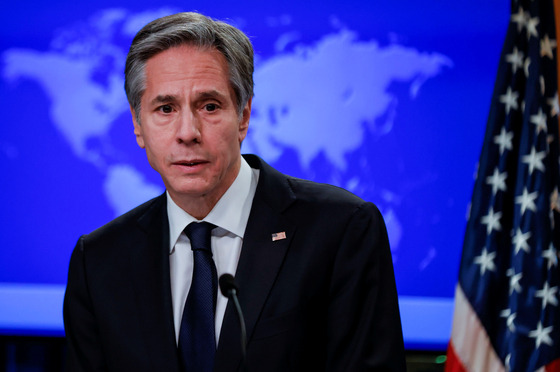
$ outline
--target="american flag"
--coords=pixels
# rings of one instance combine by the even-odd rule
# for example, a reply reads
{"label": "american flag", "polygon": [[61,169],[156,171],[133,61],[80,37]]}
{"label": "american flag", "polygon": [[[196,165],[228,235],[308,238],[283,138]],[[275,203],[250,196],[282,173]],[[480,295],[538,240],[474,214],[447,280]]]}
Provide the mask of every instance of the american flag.
{"label": "american flag", "polygon": [[503,49],[476,180],[466,232],[455,300],[455,310],[446,371],[560,371],[560,310],[559,297],[560,275],[559,259],[560,239],[560,177],[557,64],[557,48],[553,1],[521,0],[512,2],[511,20]]}
{"label": "american flag", "polygon": [[280,232],[278,233],[273,233],[272,236],[272,241],[283,240],[281,239],[286,239],[286,233],[284,232]]}

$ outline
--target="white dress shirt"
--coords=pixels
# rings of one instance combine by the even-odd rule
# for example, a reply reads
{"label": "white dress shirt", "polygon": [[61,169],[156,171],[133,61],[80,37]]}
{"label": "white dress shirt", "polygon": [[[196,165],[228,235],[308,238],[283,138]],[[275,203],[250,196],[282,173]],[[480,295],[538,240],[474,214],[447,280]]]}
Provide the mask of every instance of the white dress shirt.
{"label": "white dress shirt", "polygon": [[[202,220],[212,223],[218,227],[212,230],[211,247],[218,277],[226,273],[234,275],[239,261],[244,234],[258,181],[259,171],[250,167],[245,160],[241,157],[241,167],[238,175],[233,183],[207,216]],[[175,332],[177,344],[184,305],[192,282],[193,264],[193,255],[189,240],[183,230],[192,222],[198,221],[178,206],[167,192],[167,209],[169,222],[170,250],[169,260]],[[217,345],[228,299],[218,290],[215,318],[216,343]]]}

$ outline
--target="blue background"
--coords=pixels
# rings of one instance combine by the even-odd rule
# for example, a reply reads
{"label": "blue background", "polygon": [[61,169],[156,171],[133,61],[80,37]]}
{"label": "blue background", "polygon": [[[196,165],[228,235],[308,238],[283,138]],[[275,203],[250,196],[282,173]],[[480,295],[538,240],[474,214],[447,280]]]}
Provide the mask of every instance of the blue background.
{"label": "blue background", "polygon": [[[356,33],[359,41],[377,41],[381,48],[395,43],[421,51],[441,53],[453,61],[453,66],[426,81],[415,99],[411,98],[405,83],[394,83],[388,88],[399,100],[391,136],[380,137],[366,132],[364,146],[347,156],[348,166],[346,177],[359,174],[363,182],[373,186],[359,195],[378,204],[382,212],[394,206],[381,197],[379,190],[392,190],[400,201],[398,205],[402,234],[394,259],[399,296],[429,300],[452,299],[455,288],[468,206],[472,189],[500,52],[509,16],[508,1],[495,1],[426,1],[372,2],[286,1],[280,4],[261,2],[187,2],[171,1],[158,5],[157,9],[167,6],[176,10],[196,10],[215,18],[231,20],[251,37],[257,54],[257,66],[276,55],[274,44],[283,33],[297,31],[299,44],[313,45],[325,35],[334,32],[333,19]],[[0,206],[0,282],[6,285],[33,284],[65,285],[69,255],[79,235],[89,232],[115,217],[102,192],[102,181],[98,169],[77,157],[53,124],[49,115],[50,100],[41,86],[31,79],[18,79],[16,83],[0,79],[1,124],[0,139]],[[103,9],[124,8],[133,13],[155,9],[152,1],[99,1],[94,3],[56,2],[11,2],[4,5],[0,18],[0,55],[13,48],[47,51],[58,30],[75,27]],[[118,150],[118,155],[107,155],[109,161],[124,160],[142,172],[150,182],[161,184],[158,175],[150,169],[143,153],[135,143],[130,118],[123,114],[111,128],[107,141]],[[328,161],[319,157],[313,161],[313,175],[305,171],[289,151],[272,165],[289,174],[322,182],[330,182],[333,170]],[[289,24],[270,27],[269,18],[288,14],[292,18]],[[20,325],[11,328],[4,324],[0,328],[3,333],[23,332]],[[366,157],[371,165],[365,172],[357,159]],[[409,347],[429,347],[429,335],[426,344],[409,341]],[[11,306],[0,299],[0,313]],[[126,49],[131,38],[116,41]],[[93,140],[88,146],[103,146]],[[40,305],[35,305],[38,316],[41,312]],[[33,328],[25,333],[41,333]]]}

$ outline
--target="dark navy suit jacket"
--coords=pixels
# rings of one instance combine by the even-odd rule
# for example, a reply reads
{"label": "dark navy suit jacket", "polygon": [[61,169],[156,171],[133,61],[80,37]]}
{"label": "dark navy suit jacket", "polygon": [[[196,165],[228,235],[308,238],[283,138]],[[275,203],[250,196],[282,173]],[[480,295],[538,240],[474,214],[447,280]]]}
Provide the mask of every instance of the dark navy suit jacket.
{"label": "dark navy suit jacket", "polygon": [[[375,206],[339,188],[289,177],[276,171],[256,156],[245,155],[251,167],[260,169],[260,176],[244,239],[236,276],[248,334],[247,365],[249,372],[288,371],[405,371],[404,348],[391,255],[383,218]],[[156,371],[175,372],[179,370],[173,320],[169,268],[169,236],[165,194],[140,206],[91,233],[80,238],[71,257],[64,306],[64,318],[68,347],[68,371]],[[228,304],[223,323],[215,361],[215,372],[237,371],[241,364],[240,329],[232,304]],[[284,232],[286,238],[273,241],[272,234]]]}

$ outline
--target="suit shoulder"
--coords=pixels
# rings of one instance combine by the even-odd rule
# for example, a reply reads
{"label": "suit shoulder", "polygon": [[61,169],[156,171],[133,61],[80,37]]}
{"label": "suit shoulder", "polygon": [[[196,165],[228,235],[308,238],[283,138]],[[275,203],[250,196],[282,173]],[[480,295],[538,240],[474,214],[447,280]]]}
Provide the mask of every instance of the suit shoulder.
{"label": "suit shoulder", "polygon": [[368,214],[380,215],[379,211],[375,205],[340,187],[328,184],[319,183],[286,175],[272,167],[255,155],[245,155],[245,158],[251,167],[260,170],[260,174],[256,197],[264,194],[264,200],[274,208],[282,210],[288,206],[292,207],[290,210],[303,215],[325,212],[348,215],[358,211]]}
{"label": "suit shoulder", "polygon": [[160,212],[165,205],[166,200],[165,193],[144,203],[116,218],[83,237],[86,241],[95,241],[107,239],[113,239],[117,236],[125,234],[140,225],[151,223],[147,219],[154,215],[154,212]]}
{"label": "suit shoulder", "polygon": [[360,204],[364,203],[364,200],[349,191],[337,186],[321,183],[319,183],[303,179],[292,177],[288,177],[288,181],[293,191],[298,198],[305,198],[311,201],[316,199],[322,202],[331,199],[338,202],[356,204]]}
{"label": "suit shoulder", "polygon": [[288,177],[288,181],[298,201],[305,203],[322,205],[326,208],[337,208],[359,209],[363,208],[368,209],[372,208],[378,212],[377,207],[372,203],[364,200],[351,192],[340,187],[328,184],[319,183],[307,180],[292,177]]}

